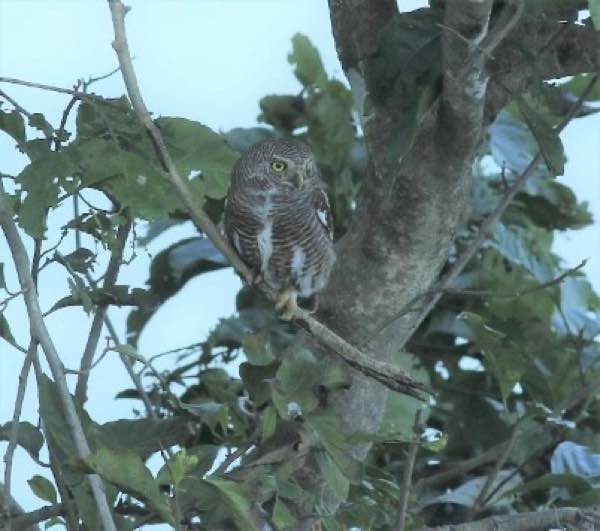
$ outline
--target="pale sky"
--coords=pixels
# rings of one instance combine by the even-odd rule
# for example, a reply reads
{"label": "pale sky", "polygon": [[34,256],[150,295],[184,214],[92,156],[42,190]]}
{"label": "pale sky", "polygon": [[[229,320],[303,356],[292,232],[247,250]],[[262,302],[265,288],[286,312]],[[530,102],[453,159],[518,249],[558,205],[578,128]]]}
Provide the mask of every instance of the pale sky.
{"label": "pale sky", "polygon": [[[293,33],[305,33],[319,49],[329,75],[344,77],[334,49],[326,2],[315,0],[153,0],[132,0],[127,3],[133,7],[126,20],[134,63],[147,105],[157,115],[182,116],[205,123],[216,130],[255,126],[259,99],[268,93],[297,93],[301,89],[287,61]],[[0,75],[69,88],[77,78],[101,75],[115,68],[117,61],[111,46],[112,28],[106,0],[0,0]],[[141,337],[140,352],[146,356],[199,341],[219,319],[234,312],[234,296],[241,284],[230,271],[220,271],[197,278],[160,310]],[[596,218],[600,219],[600,118],[595,116],[572,123],[562,135],[569,160],[564,181],[574,188],[579,198],[589,201]],[[132,401],[112,401],[115,394],[130,384],[119,361],[109,355],[91,375],[87,410],[98,423],[131,415]],[[91,321],[78,309],[64,309],[46,320],[66,367],[77,368]],[[587,271],[592,275],[596,289],[600,291],[600,233],[598,225],[558,239],[557,249],[570,266],[588,257]],[[10,419],[23,356],[0,341],[0,425]],[[3,84],[1,88],[31,112],[43,112],[52,124],[57,125],[68,97],[44,91]],[[32,494],[26,482],[33,474],[44,473],[18,448],[13,465],[13,496],[29,510],[44,504]],[[41,275],[41,308],[48,308],[67,291],[66,279],[60,267],[50,267]],[[0,171],[16,175],[26,162],[6,135],[0,135]],[[122,269],[118,283],[142,287],[148,275],[149,257],[142,252],[134,262]],[[6,316],[18,341],[27,345],[28,327],[20,300],[11,303]],[[152,255],[182,237],[195,234],[191,226],[173,229],[153,242],[148,249]],[[119,74],[92,87],[94,91],[105,96],[119,96],[125,92]],[[34,380],[30,379],[22,418],[37,423],[37,403]],[[71,214],[68,210],[54,212],[50,220],[50,234],[55,235]],[[124,338],[124,321],[128,310],[111,309],[111,316]],[[0,261],[10,262],[5,243],[0,236]],[[9,287],[18,286],[10,267],[4,267]],[[404,10],[426,2],[401,2]],[[64,253],[72,250],[73,241],[66,243]],[[7,446],[0,442],[0,456]]]}

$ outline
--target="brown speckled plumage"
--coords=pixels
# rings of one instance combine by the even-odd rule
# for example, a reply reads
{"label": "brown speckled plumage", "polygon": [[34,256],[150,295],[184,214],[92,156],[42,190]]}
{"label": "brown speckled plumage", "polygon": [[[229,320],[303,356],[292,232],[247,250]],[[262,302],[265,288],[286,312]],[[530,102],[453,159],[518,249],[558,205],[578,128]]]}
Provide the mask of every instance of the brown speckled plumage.
{"label": "brown speckled plumage", "polygon": [[[333,232],[329,202],[311,152],[307,145],[296,140],[273,139],[255,144],[243,153],[233,169],[231,183],[225,210],[225,231],[230,242],[247,264],[263,277],[264,281],[279,292],[293,292],[293,296],[309,297],[323,289],[326,284],[335,259],[332,240]],[[274,171],[273,164],[277,169],[285,166],[285,170]]]}

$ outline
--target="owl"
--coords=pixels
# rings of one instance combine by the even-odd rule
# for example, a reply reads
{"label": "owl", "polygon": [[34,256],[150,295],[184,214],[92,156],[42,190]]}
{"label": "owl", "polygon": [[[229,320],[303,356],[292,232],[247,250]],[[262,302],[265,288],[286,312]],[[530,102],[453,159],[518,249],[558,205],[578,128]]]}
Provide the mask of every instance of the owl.
{"label": "owl", "polygon": [[325,189],[309,147],[298,140],[282,139],[271,139],[254,144],[244,152],[233,168],[230,188],[225,205],[224,224],[226,235],[234,249],[259,278],[278,293],[275,305],[282,318],[290,320],[297,306],[298,297],[316,301],[316,294],[326,286],[335,259],[332,216]]}

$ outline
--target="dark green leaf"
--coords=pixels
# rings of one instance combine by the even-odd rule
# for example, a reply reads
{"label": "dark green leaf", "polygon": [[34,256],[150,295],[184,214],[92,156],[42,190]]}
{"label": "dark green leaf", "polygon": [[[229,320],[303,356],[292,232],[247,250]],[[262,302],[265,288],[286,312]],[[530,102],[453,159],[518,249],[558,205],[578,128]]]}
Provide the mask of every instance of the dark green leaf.
{"label": "dark green leaf", "polygon": [[321,473],[326,483],[339,500],[343,500],[347,498],[349,487],[349,481],[341,471],[331,457],[325,452],[317,452],[316,457]]}
{"label": "dark green leaf", "polygon": [[217,490],[220,496],[229,509],[231,517],[233,518],[240,531],[255,531],[255,526],[250,514],[250,501],[245,497],[240,488],[235,482],[211,477],[204,480]]}
{"label": "dark green leaf", "polygon": [[152,419],[147,418],[145,419],[124,419],[103,424],[98,429],[98,437],[103,445],[116,452],[128,450],[137,454],[144,459],[154,452],[183,443],[189,436],[189,432],[185,418]]}
{"label": "dark green leaf", "polygon": [[12,137],[20,146],[25,143],[26,139],[25,132],[25,124],[22,115],[16,109],[10,112],[0,111],[0,129]]}
{"label": "dark green leaf", "polygon": [[4,274],[4,263],[0,262],[0,289],[5,289],[6,287],[5,279]]}
{"label": "dark green leaf", "polygon": [[32,161],[17,177],[17,182],[27,194],[18,211],[18,223],[30,236],[43,239],[46,226],[45,219],[47,209],[55,207],[58,202],[58,197],[60,188],[59,183],[66,178],[76,173],[76,167],[71,158],[64,152],[51,151]]}
{"label": "dark green leaf", "polygon": [[296,529],[297,521],[285,503],[281,499],[279,496],[276,499],[275,504],[273,510],[273,522],[277,528],[277,529],[282,531],[286,529]]}
{"label": "dark green leaf", "polygon": [[442,12],[431,9],[423,9],[396,15],[379,31],[377,51],[365,61],[366,84],[369,96],[366,102],[367,108],[363,112],[364,116],[369,114],[369,106],[384,107],[388,110],[393,110],[393,123],[397,123],[392,132],[393,138],[388,147],[388,160],[397,160],[405,154],[412,144],[419,122],[438,96],[441,77],[441,34]]}
{"label": "dark green leaf", "polygon": [[41,499],[49,502],[53,504],[57,502],[57,495],[56,490],[54,486],[48,479],[40,475],[36,475],[27,481],[32,491]]}
{"label": "dark green leaf", "polygon": [[262,432],[261,436],[263,440],[269,439],[275,432],[277,421],[277,413],[276,409],[272,406],[268,406],[261,414],[261,420]]}
{"label": "dark green leaf", "polygon": [[534,491],[542,490],[546,491],[552,488],[564,488],[569,490],[576,494],[581,494],[587,492],[592,488],[589,482],[578,476],[571,474],[559,474],[549,473],[542,476],[517,486],[504,492],[503,496],[512,496],[518,494],[523,494]]}
{"label": "dark green leaf", "polygon": [[[22,447],[31,455],[36,459],[39,457],[39,453],[44,443],[44,438],[40,430],[32,424],[25,421],[18,422],[17,435],[17,444]],[[13,422],[10,421],[0,427],[0,441],[9,441]]]}
{"label": "dark green leaf", "polygon": [[593,22],[594,26],[597,31],[600,31],[600,0],[588,0],[588,7],[590,14],[590,16]]}
{"label": "dark green leaf", "polygon": [[129,452],[121,452],[117,453],[104,448],[100,448],[89,456],[86,461],[90,468],[106,480],[124,491],[149,504],[152,509],[157,511],[168,523],[175,523],[167,499],[160,491],[158,484],[139,456]]}
{"label": "dark green leaf", "polygon": [[14,343],[14,336],[13,336],[8,322],[1,311],[0,313],[0,338],[4,338],[6,340],[10,343]]}
{"label": "dark green leaf", "polygon": [[292,38],[293,51],[288,55],[288,61],[295,66],[295,74],[299,81],[305,86],[312,85],[322,87],[327,80],[327,76],[325,71],[318,51],[312,44],[308,38],[304,35],[297,33]]}
{"label": "dark green leaf", "polygon": [[249,362],[254,365],[268,365],[274,361],[274,357],[269,340],[269,333],[267,329],[263,329],[258,332],[244,336],[242,343],[244,351]]}
{"label": "dark green leaf", "polygon": [[[161,130],[178,170],[183,177],[192,178],[192,185],[203,195],[217,199],[224,197],[227,192],[231,170],[237,158],[237,154],[228,147],[223,136],[216,133],[209,128],[197,122],[182,118],[163,117],[156,120],[157,125]],[[193,177],[193,172],[199,172],[197,177]]]}
{"label": "dark green leaf", "polygon": [[[582,94],[588,86],[594,74],[579,74],[566,83],[560,86],[562,90],[569,92],[578,97],[582,95]],[[589,101],[595,101],[600,100],[600,83],[597,82],[586,100]]]}

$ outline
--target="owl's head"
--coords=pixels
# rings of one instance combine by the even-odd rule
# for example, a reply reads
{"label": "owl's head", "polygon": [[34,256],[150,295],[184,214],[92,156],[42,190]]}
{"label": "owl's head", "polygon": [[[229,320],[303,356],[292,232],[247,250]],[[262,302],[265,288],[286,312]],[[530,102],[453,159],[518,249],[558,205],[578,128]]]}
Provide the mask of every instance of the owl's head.
{"label": "owl's head", "polygon": [[256,143],[248,148],[241,156],[234,167],[231,179],[239,184],[251,184],[262,188],[265,185],[282,188],[289,192],[300,191],[311,186],[313,182],[318,182],[320,178],[311,150],[305,143],[295,139],[272,139]]}

